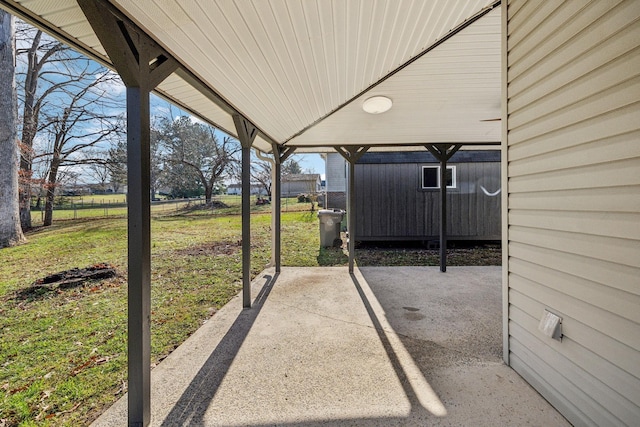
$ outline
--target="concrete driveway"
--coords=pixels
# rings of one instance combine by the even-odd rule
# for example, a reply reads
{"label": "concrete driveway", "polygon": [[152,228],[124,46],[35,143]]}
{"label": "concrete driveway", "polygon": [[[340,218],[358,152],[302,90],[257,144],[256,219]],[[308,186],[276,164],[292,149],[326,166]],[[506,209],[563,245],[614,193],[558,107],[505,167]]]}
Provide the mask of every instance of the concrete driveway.
{"label": "concrete driveway", "polygon": [[[466,426],[569,426],[568,422],[519,376],[502,362],[500,267],[450,267],[447,273],[440,273],[437,267],[365,267],[350,275],[345,267],[324,268],[284,268],[280,275],[266,269],[253,283],[255,301],[252,310],[242,310],[240,297],[236,297],[152,371],[152,425],[157,426]],[[95,426],[126,426],[126,395],[95,422]]]}

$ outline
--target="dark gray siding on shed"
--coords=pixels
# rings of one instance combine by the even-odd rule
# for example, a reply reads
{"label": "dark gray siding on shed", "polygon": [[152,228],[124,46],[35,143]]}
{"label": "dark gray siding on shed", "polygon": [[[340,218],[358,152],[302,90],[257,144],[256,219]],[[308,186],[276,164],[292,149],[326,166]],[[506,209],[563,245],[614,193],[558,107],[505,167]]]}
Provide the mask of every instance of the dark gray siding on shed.
{"label": "dark gray siding on shed", "polygon": [[[396,153],[384,160],[384,154],[374,153],[365,155],[355,167],[356,197],[356,240],[435,240],[439,234],[439,211],[440,195],[438,189],[422,189],[422,166],[438,165],[428,152]],[[472,160],[471,153],[467,152],[456,155],[448,165],[456,167],[456,188],[448,189],[448,231],[450,238],[457,239],[499,240],[501,235],[500,196],[495,192],[500,189],[500,173],[499,152],[480,153],[477,161],[459,162],[455,160]]]}

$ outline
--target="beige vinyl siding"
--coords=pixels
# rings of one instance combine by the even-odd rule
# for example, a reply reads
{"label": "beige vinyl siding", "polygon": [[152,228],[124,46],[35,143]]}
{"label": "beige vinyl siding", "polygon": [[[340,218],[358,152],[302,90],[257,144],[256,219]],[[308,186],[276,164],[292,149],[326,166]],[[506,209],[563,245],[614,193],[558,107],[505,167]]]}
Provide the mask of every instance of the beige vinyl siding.
{"label": "beige vinyl siding", "polygon": [[[535,1],[513,0],[502,6],[506,17],[506,145],[506,224],[507,255],[506,274],[508,355],[509,364],[576,425],[610,426],[637,425],[640,419],[640,1]],[[561,342],[542,336],[537,327],[545,308],[562,317],[563,338]]]}
{"label": "beige vinyl siding", "polygon": [[347,187],[346,170],[346,162],[342,156],[338,153],[328,153],[326,156],[326,192],[345,192]]}

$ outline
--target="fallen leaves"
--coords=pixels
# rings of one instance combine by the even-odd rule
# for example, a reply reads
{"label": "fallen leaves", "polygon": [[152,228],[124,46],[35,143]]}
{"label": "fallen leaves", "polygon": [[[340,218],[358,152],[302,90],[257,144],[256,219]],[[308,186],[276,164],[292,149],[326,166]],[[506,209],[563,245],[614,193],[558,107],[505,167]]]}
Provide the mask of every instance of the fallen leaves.
{"label": "fallen leaves", "polygon": [[112,356],[106,356],[100,357],[97,355],[93,355],[86,361],[76,366],[71,372],[71,376],[75,376],[84,370],[90,367],[98,366],[108,362],[118,355]]}

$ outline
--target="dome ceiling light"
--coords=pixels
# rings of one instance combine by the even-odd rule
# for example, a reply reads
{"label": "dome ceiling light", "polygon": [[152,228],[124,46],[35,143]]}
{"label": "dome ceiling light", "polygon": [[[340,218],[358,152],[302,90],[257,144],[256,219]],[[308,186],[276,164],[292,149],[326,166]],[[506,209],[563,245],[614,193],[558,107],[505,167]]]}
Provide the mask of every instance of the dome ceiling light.
{"label": "dome ceiling light", "polygon": [[369,98],[364,101],[362,107],[365,112],[372,114],[380,114],[385,112],[389,110],[393,104],[391,99],[387,97],[383,96],[374,96]]}

